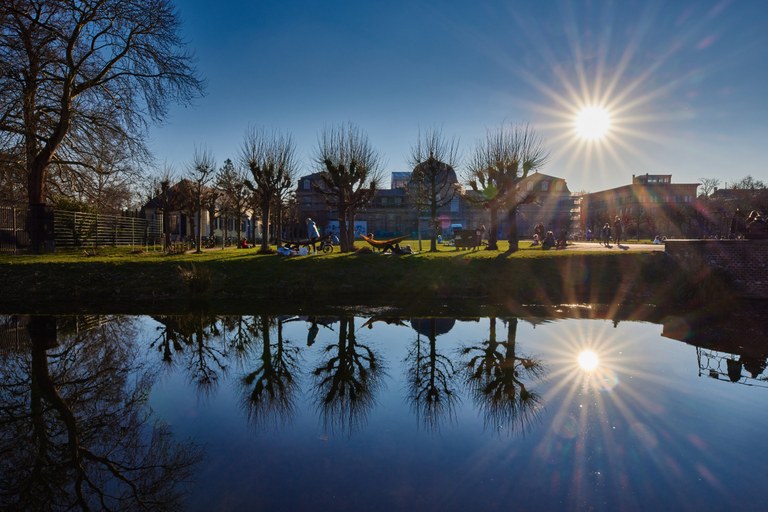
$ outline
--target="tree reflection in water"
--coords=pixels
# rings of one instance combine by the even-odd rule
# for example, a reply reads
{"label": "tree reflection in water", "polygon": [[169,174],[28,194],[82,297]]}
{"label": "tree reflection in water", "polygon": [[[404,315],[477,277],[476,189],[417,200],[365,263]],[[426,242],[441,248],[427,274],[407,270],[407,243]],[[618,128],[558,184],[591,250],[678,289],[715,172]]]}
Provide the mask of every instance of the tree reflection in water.
{"label": "tree reflection in water", "polygon": [[123,318],[104,318],[94,327],[84,330],[67,330],[65,325],[58,326],[56,317],[31,317],[28,327],[30,349],[7,354],[0,371],[0,497],[9,510],[130,509],[162,510],[179,508],[183,490],[202,454],[194,445],[175,443],[168,427],[154,422],[145,402],[155,376],[139,361],[133,341],[136,337],[133,321]]}
{"label": "tree reflection in water", "polygon": [[[452,319],[444,319],[428,318],[411,320],[411,324],[417,332],[417,337],[406,358],[407,369],[408,397],[413,409],[426,428],[436,430],[439,426],[441,420],[445,418],[453,419],[456,405],[459,396],[454,387],[456,371],[452,362],[448,357],[438,352],[436,340],[439,334],[445,334],[456,321]],[[427,338],[429,343],[423,343],[421,338],[422,332]],[[438,321],[444,327],[438,333]]]}
{"label": "tree reflection in water", "polygon": [[507,430],[511,433],[528,428],[537,418],[542,405],[541,396],[526,386],[524,379],[541,379],[547,372],[539,359],[516,354],[517,318],[512,318],[507,321],[507,339],[504,343],[496,340],[496,317],[490,317],[489,339],[476,346],[462,348],[461,354],[465,360],[464,364],[466,380],[475,401],[483,413],[486,426]]}
{"label": "tree reflection in water", "polygon": [[374,401],[375,394],[381,383],[383,369],[381,360],[370,347],[357,343],[353,316],[344,316],[339,319],[338,343],[328,345],[323,349],[327,360],[313,370],[312,374],[315,380],[314,394],[325,426],[331,428],[338,427],[350,434],[365,423],[365,419]]}
{"label": "tree reflection in water", "polygon": [[160,334],[150,345],[162,353],[163,361],[170,366],[183,363],[187,375],[200,391],[207,394],[212,392],[218,383],[220,376],[227,373],[228,347],[224,342],[217,316],[205,313],[194,313],[186,315],[153,317],[160,324],[157,328]]}
{"label": "tree reflection in water", "polygon": [[[253,364],[256,368],[247,372],[239,379],[245,393],[245,405],[249,418],[255,425],[260,426],[269,422],[270,418],[284,423],[293,413],[297,382],[295,376],[299,369],[299,348],[290,344],[283,337],[283,320],[264,315],[253,317],[248,328],[242,331],[238,339],[242,340],[242,332],[251,332],[255,334],[251,341],[244,343],[243,360],[244,364]],[[252,348],[256,357],[251,361],[247,347]],[[257,351],[255,342],[258,337],[261,341],[261,351]],[[272,342],[271,331],[275,327],[277,341]]]}

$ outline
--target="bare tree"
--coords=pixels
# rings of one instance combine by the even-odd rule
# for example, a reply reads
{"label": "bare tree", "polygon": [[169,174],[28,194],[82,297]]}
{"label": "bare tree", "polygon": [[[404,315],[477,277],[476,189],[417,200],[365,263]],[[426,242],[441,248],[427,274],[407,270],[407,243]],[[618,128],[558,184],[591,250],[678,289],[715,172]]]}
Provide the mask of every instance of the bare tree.
{"label": "bare tree", "polygon": [[427,210],[429,214],[431,231],[430,238],[430,252],[437,252],[438,210],[449,204],[456,197],[458,184],[454,168],[458,161],[458,141],[454,138],[449,140],[443,137],[441,130],[432,129],[423,133],[419,132],[417,143],[411,149],[411,162],[414,167],[408,191],[412,196],[420,215],[423,210]]}
{"label": "bare tree", "polygon": [[242,218],[248,209],[251,199],[251,194],[246,185],[246,174],[245,169],[241,166],[235,166],[231,159],[226,159],[224,164],[220,169],[216,177],[216,185],[222,194],[222,212],[226,219],[230,217],[236,219],[237,239],[240,240],[242,236]]}
{"label": "bare tree", "polygon": [[157,420],[146,400],[157,376],[140,357],[135,321],[124,317],[101,317],[91,324],[81,323],[82,318],[33,316],[28,322],[29,347],[5,355],[0,370],[0,450],[3,462],[0,472],[0,501],[4,510],[177,510],[182,506],[187,487],[202,457],[202,451],[189,442],[175,441],[170,428]]}
{"label": "bare tree", "polygon": [[212,190],[208,187],[214,179],[215,163],[213,156],[208,150],[195,148],[189,174],[192,185],[192,189],[194,200],[194,214],[197,218],[195,235],[196,239],[196,253],[202,253],[202,216],[203,208],[208,202],[208,197]]}
{"label": "bare tree", "polygon": [[518,183],[532,171],[541,168],[546,162],[549,155],[543,145],[543,141],[529,125],[503,125],[498,128],[487,132],[486,139],[478,143],[469,165],[469,175],[468,184],[473,190],[481,192],[483,197],[481,201],[490,212],[490,228],[488,250],[497,250],[498,212],[506,212],[509,224],[509,252],[518,251],[517,210],[519,206],[535,199],[532,193],[518,189]]}
{"label": "bare tree", "polygon": [[728,183],[727,185],[729,189],[746,190],[756,190],[767,189],[766,185],[763,181],[753,178],[750,174],[740,180]]}
{"label": "bare tree", "polygon": [[8,148],[23,148],[30,213],[29,231],[33,250],[39,251],[43,248],[44,229],[40,222],[46,210],[47,193],[46,189],[52,167],[66,166],[70,169],[88,169],[92,167],[86,157],[104,141],[117,141],[137,157],[148,155],[144,141],[148,122],[163,119],[169,101],[188,103],[202,92],[203,83],[195,74],[191,57],[179,35],[180,21],[172,3],[167,0],[98,0],[90,2],[55,0],[6,0],[0,9],[0,141]]}
{"label": "bare tree", "polygon": [[320,136],[317,153],[315,159],[321,171],[320,178],[321,182],[319,186],[315,186],[315,190],[325,196],[326,203],[337,211],[340,231],[340,252],[350,252],[354,246],[354,222],[357,211],[369,203],[381,181],[380,156],[370,145],[367,135],[358,127],[350,123],[339,127],[324,129]]}
{"label": "bare tree", "polygon": [[[254,182],[246,181],[246,185],[253,194],[255,202],[261,212],[262,224],[262,236],[260,252],[269,252],[269,231],[272,208],[277,205],[279,211],[284,196],[293,184],[297,166],[295,155],[295,146],[291,136],[280,134],[274,131],[268,132],[263,129],[250,128],[246,133],[241,150],[241,158],[243,163],[250,171]],[[278,225],[274,231],[277,237],[281,237],[282,227]]]}
{"label": "bare tree", "polygon": [[703,197],[709,197],[718,187],[721,183],[719,179],[715,178],[700,178],[700,185]]}

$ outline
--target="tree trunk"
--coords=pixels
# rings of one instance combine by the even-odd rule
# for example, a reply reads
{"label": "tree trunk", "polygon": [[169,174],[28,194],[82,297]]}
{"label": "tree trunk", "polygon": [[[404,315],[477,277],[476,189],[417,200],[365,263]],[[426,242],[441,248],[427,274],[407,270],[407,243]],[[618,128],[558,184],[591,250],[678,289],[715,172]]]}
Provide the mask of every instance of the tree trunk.
{"label": "tree trunk", "polygon": [[437,204],[437,200],[434,182],[432,185],[432,195],[430,203],[430,213],[432,225],[432,230],[430,242],[430,252],[437,252],[437,241],[438,219],[437,211],[438,209]]}
{"label": "tree trunk", "polygon": [[498,240],[497,236],[498,230],[498,210],[496,207],[492,207],[489,209],[490,221],[489,237],[488,241],[487,250],[498,250]]}
{"label": "tree trunk", "polygon": [[508,219],[510,224],[509,229],[508,242],[509,240],[509,248],[508,252],[512,253],[517,251],[519,248],[519,241],[517,225],[517,208],[515,207],[508,210]]}
{"label": "tree trunk", "polygon": [[270,215],[270,202],[267,198],[267,200],[262,202],[261,206],[262,216],[262,235],[260,249],[261,252],[269,252],[269,237]]}
{"label": "tree trunk", "polygon": [[202,251],[202,205],[198,200],[197,209],[197,224],[195,232],[196,246],[196,253],[201,253]]}

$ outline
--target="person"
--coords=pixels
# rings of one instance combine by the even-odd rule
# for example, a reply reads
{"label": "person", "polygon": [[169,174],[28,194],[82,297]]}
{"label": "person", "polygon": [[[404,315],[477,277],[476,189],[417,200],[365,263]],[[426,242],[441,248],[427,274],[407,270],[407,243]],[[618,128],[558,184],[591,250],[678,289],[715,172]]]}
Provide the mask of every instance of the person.
{"label": "person", "polygon": [[486,228],[483,223],[477,230],[478,236],[478,245],[482,245],[484,237],[486,230]]}
{"label": "person", "polygon": [[622,237],[623,231],[622,223],[620,217],[616,215],[613,225],[613,233],[616,244],[620,247],[620,242]]}
{"label": "person", "polygon": [[656,235],[652,243],[657,245],[662,243],[660,235]]}
{"label": "person", "polygon": [[550,229],[550,231],[547,231],[544,239],[542,242],[542,249],[547,250],[555,246],[556,244],[555,238],[553,233]]}
{"label": "person", "polygon": [[729,234],[729,238],[734,239],[743,238],[746,232],[747,221],[743,212],[740,208],[737,207],[732,218],[730,230]]}
{"label": "person", "polygon": [[586,240],[587,242],[591,242],[593,239],[593,234],[591,229],[589,227],[586,232]]}
{"label": "person", "polygon": [[308,347],[313,345],[316,340],[319,331],[319,327],[317,321],[314,317],[310,317],[311,324],[308,330],[307,343]]}
{"label": "person", "polygon": [[610,223],[606,222],[603,227],[601,231],[601,244],[606,247],[610,247],[611,231]]}
{"label": "person", "polygon": [[531,245],[532,247],[534,246],[538,246],[539,244],[539,235],[536,233],[534,233],[533,237],[533,241]]}
{"label": "person", "polygon": [[308,238],[309,238],[313,253],[315,253],[316,249],[315,242],[320,235],[315,222],[311,218],[307,218],[306,223],[307,224]]}
{"label": "person", "polygon": [[246,238],[243,238],[241,241],[240,248],[245,249],[250,248],[250,246]]}

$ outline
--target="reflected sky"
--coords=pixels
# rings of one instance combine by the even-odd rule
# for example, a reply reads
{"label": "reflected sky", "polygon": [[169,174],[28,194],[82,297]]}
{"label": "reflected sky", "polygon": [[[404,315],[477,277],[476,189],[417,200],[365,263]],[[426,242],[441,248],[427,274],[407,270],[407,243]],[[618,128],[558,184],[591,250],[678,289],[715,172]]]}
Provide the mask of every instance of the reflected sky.
{"label": "reflected sky", "polygon": [[[192,441],[204,451],[204,463],[197,465],[186,510],[587,510],[667,510],[762,509],[762,458],[768,454],[768,442],[761,431],[768,417],[766,376],[744,368],[734,383],[726,371],[745,357],[662,337],[662,325],[642,322],[574,319],[498,318],[459,319],[362,317],[201,317],[136,317],[133,322],[134,350],[154,376],[146,405],[178,442]],[[2,362],[7,368],[14,356],[5,351]]]}

